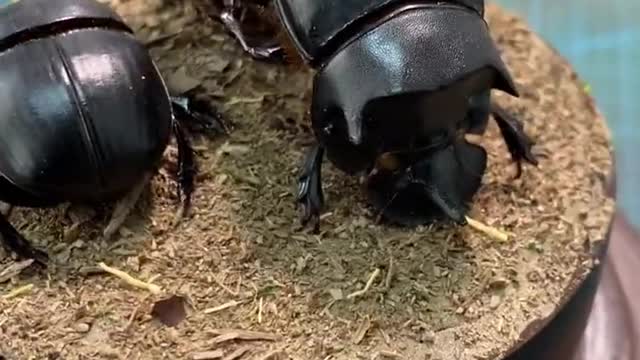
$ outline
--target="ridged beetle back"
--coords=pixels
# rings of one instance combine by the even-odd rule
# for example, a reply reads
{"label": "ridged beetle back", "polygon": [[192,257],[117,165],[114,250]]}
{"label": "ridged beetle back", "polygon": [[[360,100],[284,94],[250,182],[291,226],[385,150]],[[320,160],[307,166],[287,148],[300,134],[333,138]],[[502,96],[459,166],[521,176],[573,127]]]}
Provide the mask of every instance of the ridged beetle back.
{"label": "ridged beetle back", "polygon": [[167,89],[146,48],[135,39],[131,31],[110,7],[91,0],[24,0],[0,9],[0,175],[19,188],[41,198],[87,201],[107,199],[124,193],[158,162],[169,140],[172,115]]}

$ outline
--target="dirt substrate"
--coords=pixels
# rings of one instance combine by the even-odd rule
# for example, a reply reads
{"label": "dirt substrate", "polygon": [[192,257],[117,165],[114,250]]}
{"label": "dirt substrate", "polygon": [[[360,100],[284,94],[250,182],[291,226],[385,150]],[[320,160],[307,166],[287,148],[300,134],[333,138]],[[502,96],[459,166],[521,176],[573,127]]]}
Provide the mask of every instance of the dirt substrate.
{"label": "dirt substrate", "polygon": [[[171,86],[184,89],[200,84],[220,107],[232,128],[230,137],[215,140],[195,139],[200,168],[192,215],[173,229],[170,225],[177,207],[171,162],[154,178],[148,192],[117,238],[107,243],[97,240],[109,212],[96,208],[94,219],[78,227],[71,226],[83,212],[59,210],[15,210],[10,220],[39,247],[48,250],[53,260],[47,274],[27,270],[9,280],[0,277],[2,294],[31,283],[32,290],[10,299],[0,299],[0,352],[8,359],[187,359],[219,355],[235,359],[365,359],[394,355],[407,359],[493,359],[508,349],[532,320],[551,314],[576,272],[582,273],[590,266],[584,247],[603,236],[613,205],[603,196],[602,178],[610,166],[608,135],[603,120],[571,67],[517,19],[490,5],[486,17],[523,96],[515,100],[496,92],[497,99],[525,121],[527,131],[537,140],[536,152],[542,155],[539,168],[527,167],[521,180],[513,181],[515,170],[493,121],[483,143],[489,152],[488,170],[470,216],[516,235],[503,243],[470,228],[393,228],[376,224],[355,179],[345,177],[328,164],[324,167],[327,207],[320,236],[299,230],[293,195],[298,164],[311,138],[305,120],[310,73],[253,61],[214,23],[196,19],[190,5],[164,6],[160,0],[115,1],[111,2],[145,42],[151,41],[152,53]],[[176,294],[186,299],[187,317],[175,327],[163,326],[152,314],[153,302]],[[159,296],[127,285],[114,276],[91,269],[100,261],[163,287]],[[350,299],[348,295],[362,288],[376,268],[379,274],[364,295]],[[13,263],[5,256],[0,269]],[[176,159],[173,147],[166,159]],[[258,337],[251,342],[236,337]]]}

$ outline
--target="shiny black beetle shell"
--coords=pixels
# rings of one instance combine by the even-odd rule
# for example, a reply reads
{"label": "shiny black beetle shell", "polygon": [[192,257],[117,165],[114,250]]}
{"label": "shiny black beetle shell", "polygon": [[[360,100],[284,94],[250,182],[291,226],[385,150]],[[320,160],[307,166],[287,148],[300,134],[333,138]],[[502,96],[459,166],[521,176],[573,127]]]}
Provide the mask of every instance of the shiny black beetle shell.
{"label": "shiny black beetle shell", "polygon": [[38,206],[65,201],[104,201],[123,195],[159,162],[171,134],[172,112],[168,91],[147,49],[134,38],[131,30],[111,8],[92,0],[23,0],[0,10],[0,199],[19,206]]}
{"label": "shiny black beetle shell", "polygon": [[[367,109],[377,101],[394,97],[433,92],[486,69],[490,70],[486,89],[479,89],[478,97],[495,88],[518,97],[518,91],[483,18],[484,0],[412,1],[390,0],[317,1],[311,0],[276,0],[276,7],[284,27],[303,58],[316,69],[313,88],[313,95],[310,112],[313,130],[331,162],[343,171],[353,174],[366,170],[381,151],[381,144],[391,132],[418,130],[414,126],[402,123],[401,113],[397,119],[389,119],[380,130],[385,133],[372,133],[373,128],[366,118]],[[430,120],[430,127],[441,125]]]}
{"label": "shiny black beetle shell", "polygon": [[[345,30],[355,27],[362,28],[367,26],[363,23],[371,23],[371,17],[385,17],[393,13],[388,9],[410,2],[394,0],[327,0],[323,1],[307,0],[275,0],[275,4],[283,24],[300,54],[311,63],[316,63],[322,58],[334,52],[352,37],[348,32],[345,36]],[[439,3],[449,3],[464,6],[476,12],[482,17],[484,13],[484,0],[448,0],[423,2],[432,5]]]}

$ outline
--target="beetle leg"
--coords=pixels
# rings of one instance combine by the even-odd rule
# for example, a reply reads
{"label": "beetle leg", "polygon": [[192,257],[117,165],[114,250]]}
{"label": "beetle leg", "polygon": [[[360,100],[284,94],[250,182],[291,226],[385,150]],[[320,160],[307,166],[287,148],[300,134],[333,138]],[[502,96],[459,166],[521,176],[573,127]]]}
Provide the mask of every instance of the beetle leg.
{"label": "beetle leg", "polygon": [[246,52],[254,58],[258,60],[272,60],[278,58],[282,52],[282,47],[278,45],[251,46],[248,42],[248,37],[242,30],[240,18],[238,14],[242,9],[243,5],[240,0],[224,0],[224,7],[219,16],[220,20],[229,31],[230,31],[240,44],[245,52]]}
{"label": "beetle leg", "polygon": [[296,199],[297,203],[302,204],[303,210],[303,215],[301,219],[303,227],[312,220],[315,222],[314,227],[315,232],[319,231],[319,218],[320,212],[324,204],[324,198],[321,180],[321,169],[324,152],[324,148],[316,143],[309,151],[304,160],[301,173],[298,179],[298,191]]}
{"label": "beetle leg", "polygon": [[523,125],[520,121],[511,115],[503,108],[495,103],[491,103],[491,111],[499,127],[513,160],[516,162],[517,170],[516,179],[522,175],[522,159],[535,166],[539,164],[531,149],[535,142],[525,133]]}
{"label": "beetle leg", "polygon": [[194,187],[194,179],[196,172],[193,150],[179,121],[173,121],[173,131],[176,139],[178,150],[178,195],[181,200],[182,206],[177,217],[181,217],[189,210],[191,203],[191,197]]}
{"label": "beetle leg", "polygon": [[151,175],[147,173],[143,178],[132,190],[116,203],[109,222],[103,232],[103,240],[110,240],[121,227],[135,206],[142,193],[144,188],[150,180]]}
{"label": "beetle leg", "polygon": [[44,252],[34,248],[27,239],[22,236],[9,222],[4,215],[0,214],[0,234],[3,246],[10,252],[14,252],[21,258],[32,259],[37,263],[45,267],[48,261],[48,255]]}
{"label": "beetle leg", "polygon": [[194,187],[194,179],[196,171],[193,150],[184,130],[184,126],[190,125],[190,128],[196,127],[211,134],[228,133],[221,114],[217,110],[205,101],[200,101],[194,98],[186,96],[171,97],[172,108],[175,116],[172,127],[173,132],[176,139],[178,150],[178,195],[181,200],[182,205],[176,217],[178,220],[187,212],[191,205],[191,197]]}
{"label": "beetle leg", "polygon": [[197,127],[198,130],[213,134],[228,133],[224,122],[223,117],[217,109],[204,101],[198,100],[192,97],[184,96],[171,96],[172,109],[177,120],[182,123],[192,125],[189,127]]}

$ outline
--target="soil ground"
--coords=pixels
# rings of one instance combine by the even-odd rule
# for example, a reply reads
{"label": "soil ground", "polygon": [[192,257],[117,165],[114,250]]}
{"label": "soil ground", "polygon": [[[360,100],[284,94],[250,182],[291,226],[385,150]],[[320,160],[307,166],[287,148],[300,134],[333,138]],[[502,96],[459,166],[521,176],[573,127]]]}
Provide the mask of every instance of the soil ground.
{"label": "soil ground", "polygon": [[[146,193],[116,238],[107,242],[98,240],[110,209],[92,209],[93,217],[79,226],[72,225],[89,211],[64,206],[47,210],[16,209],[10,221],[37,246],[49,252],[53,262],[45,273],[27,269],[0,284],[2,294],[31,283],[31,291],[9,299],[0,299],[0,353],[7,359],[326,359],[402,358],[407,359],[494,359],[507,350],[531,321],[551,314],[575,273],[589,268],[585,255],[591,243],[602,238],[613,207],[602,191],[602,179],[610,167],[609,138],[604,121],[570,65],[519,20],[489,4],[486,17],[522,94],[518,100],[496,92],[498,101],[524,120],[527,132],[537,141],[535,151],[542,155],[538,169],[527,166],[522,178],[514,181],[515,168],[493,121],[483,142],[489,154],[488,169],[470,216],[516,235],[502,243],[468,227],[431,226],[412,229],[376,224],[356,179],[346,177],[327,163],[324,170],[327,206],[319,236],[300,229],[294,202],[295,180],[302,155],[312,140],[306,119],[311,72],[251,60],[217,23],[199,18],[188,1],[170,5],[160,0],[112,1],[112,5],[136,31],[136,35],[147,44],[172,89],[184,90],[196,86],[220,108],[231,129],[230,136],[213,139],[194,137],[200,171],[191,214],[174,227],[172,221],[177,208],[174,177],[175,148],[168,149],[166,166],[154,177]],[[119,279],[94,268],[100,261],[163,287],[161,296],[125,284]],[[164,325],[153,310],[155,301],[172,298],[159,317],[179,317],[183,298],[187,317],[174,327]],[[362,288],[376,268],[379,274],[364,295],[348,299],[348,295]],[[14,263],[6,256],[0,270]]]}

